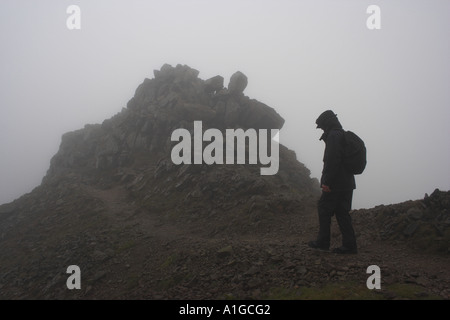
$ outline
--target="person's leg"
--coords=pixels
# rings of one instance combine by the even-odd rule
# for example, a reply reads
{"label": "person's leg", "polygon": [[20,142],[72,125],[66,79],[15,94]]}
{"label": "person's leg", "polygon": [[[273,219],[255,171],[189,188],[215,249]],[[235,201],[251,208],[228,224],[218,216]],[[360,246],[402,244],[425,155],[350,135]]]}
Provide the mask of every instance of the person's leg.
{"label": "person's leg", "polygon": [[318,203],[319,232],[316,241],[316,245],[323,249],[328,249],[330,245],[330,237],[331,219],[334,213],[336,205],[336,195],[332,192],[322,192],[321,198]]}
{"label": "person's leg", "polygon": [[349,213],[351,209],[352,202],[353,190],[347,190],[339,193],[335,212],[337,221],[342,235],[342,245],[341,249],[347,249],[352,252],[356,253],[357,249],[356,238],[354,230],[352,225],[352,221],[351,217]]}

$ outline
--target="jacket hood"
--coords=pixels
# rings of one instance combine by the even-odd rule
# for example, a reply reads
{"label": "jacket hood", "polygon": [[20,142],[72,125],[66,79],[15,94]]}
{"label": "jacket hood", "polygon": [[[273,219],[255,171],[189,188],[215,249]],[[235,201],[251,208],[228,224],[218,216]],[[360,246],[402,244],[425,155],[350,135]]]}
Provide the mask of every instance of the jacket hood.
{"label": "jacket hood", "polygon": [[316,119],[317,128],[324,130],[324,132],[320,138],[320,140],[324,140],[325,141],[328,134],[332,129],[342,129],[342,126],[339,121],[336,114],[331,110],[328,110],[324,112]]}
{"label": "jacket hood", "polygon": [[326,110],[328,111],[324,111],[317,119],[316,121],[317,127],[315,128],[320,128],[324,130],[328,129],[329,125],[335,120],[337,120],[337,114],[336,114],[331,110]]}

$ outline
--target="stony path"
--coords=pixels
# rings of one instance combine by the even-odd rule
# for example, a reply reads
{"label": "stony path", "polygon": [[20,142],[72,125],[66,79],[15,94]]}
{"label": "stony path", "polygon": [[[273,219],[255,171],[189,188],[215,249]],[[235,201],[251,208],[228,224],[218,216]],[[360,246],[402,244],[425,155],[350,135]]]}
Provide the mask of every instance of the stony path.
{"label": "stony path", "polygon": [[[314,238],[317,223],[314,213],[305,217],[293,217],[289,226],[283,224],[264,234],[237,236],[220,236],[209,238],[191,231],[182,225],[166,223],[148,213],[141,211],[127,196],[126,190],[119,186],[109,190],[89,189],[90,194],[104,202],[111,216],[128,225],[132,226],[138,241],[143,241],[133,249],[134,256],[139,255],[140,259],[133,260],[132,253],[125,264],[134,266],[141,275],[138,282],[140,286],[132,297],[193,299],[219,298],[225,295],[255,298],[262,298],[272,287],[296,288],[309,287],[318,288],[331,284],[356,283],[360,289],[365,286],[368,277],[367,266],[376,265],[381,269],[382,289],[405,283],[424,288],[417,298],[422,298],[438,296],[450,300],[450,257],[417,253],[401,243],[392,244],[388,242],[374,241],[365,230],[357,230],[359,247],[358,255],[338,255],[309,248],[305,243]],[[339,231],[334,221],[332,234],[334,241],[331,246],[339,246]],[[382,290],[385,298],[401,298],[398,293]],[[143,272],[139,271],[138,263],[145,265],[147,270],[155,270],[155,273]],[[160,283],[170,282],[174,279],[180,279],[168,288]],[[358,220],[356,224],[361,229],[363,224]]]}

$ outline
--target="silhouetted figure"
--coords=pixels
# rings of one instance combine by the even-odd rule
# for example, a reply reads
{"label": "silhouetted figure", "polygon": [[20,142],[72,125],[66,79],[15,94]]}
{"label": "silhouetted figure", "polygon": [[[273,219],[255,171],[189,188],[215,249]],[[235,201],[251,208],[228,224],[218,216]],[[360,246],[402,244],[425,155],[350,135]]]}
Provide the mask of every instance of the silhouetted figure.
{"label": "silhouetted figure", "polygon": [[330,244],[330,236],[331,218],[335,214],[342,236],[342,246],[333,250],[336,253],[357,253],[357,248],[356,239],[349,211],[351,210],[353,191],[356,187],[355,182],[354,175],[346,170],[343,165],[344,143],[344,132],[336,114],[332,110],[327,110],[320,115],[316,121],[317,127],[323,130],[324,132],[320,139],[325,142],[325,148],[323,160],[323,169],[321,179],[322,194],[318,203],[319,230],[318,235],[315,241],[311,241],[307,244],[313,248],[325,250],[329,250]]}

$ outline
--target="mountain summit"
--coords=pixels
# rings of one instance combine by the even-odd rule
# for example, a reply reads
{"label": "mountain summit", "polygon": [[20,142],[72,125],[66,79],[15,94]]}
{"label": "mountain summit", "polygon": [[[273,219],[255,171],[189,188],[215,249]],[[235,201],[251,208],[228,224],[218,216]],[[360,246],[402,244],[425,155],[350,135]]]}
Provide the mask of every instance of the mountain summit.
{"label": "mountain summit", "polygon": [[[52,159],[49,170],[43,180],[42,187],[59,185],[64,180],[73,177],[88,186],[102,186],[107,189],[120,185],[138,202],[141,209],[154,216],[160,214],[173,217],[172,224],[202,216],[212,229],[227,228],[230,224],[235,228],[247,228],[249,223],[241,223],[256,215],[269,215],[284,212],[300,212],[303,205],[319,194],[316,181],[310,178],[310,171],[296,159],[295,153],[282,146],[279,147],[279,170],[275,176],[260,176],[260,164],[234,161],[230,164],[216,164],[196,163],[189,158],[189,163],[175,164],[172,158],[175,144],[172,137],[173,131],[182,129],[194,136],[195,124],[201,123],[203,132],[210,128],[227,135],[226,131],[232,129],[251,129],[262,130],[281,129],[285,120],[272,108],[243,94],[248,81],[246,76],[239,71],[232,75],[227,89],[223,86],[224,77],[218,76],[205,80],[198,78],[198,71],[187,66],[178,65],[174,67],[166,64],[159,70],[154,70],[154,79],[147,79],[137,88],[134,96],[122,111],[101,124],[86,126],[80,130],[64,134],[59,150]],[[226,141],[220,141],[220,151],[228,157]],[[243,144],[246,156],[250,157],[249,140]],[[238,150],[234,150],[232,160],[236,159]],[[202,147],[209,143],[200,141]],[[197,138],[192,137],[193,145]]]}

